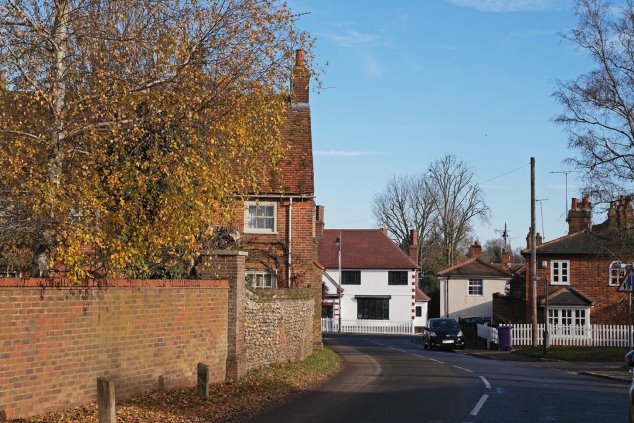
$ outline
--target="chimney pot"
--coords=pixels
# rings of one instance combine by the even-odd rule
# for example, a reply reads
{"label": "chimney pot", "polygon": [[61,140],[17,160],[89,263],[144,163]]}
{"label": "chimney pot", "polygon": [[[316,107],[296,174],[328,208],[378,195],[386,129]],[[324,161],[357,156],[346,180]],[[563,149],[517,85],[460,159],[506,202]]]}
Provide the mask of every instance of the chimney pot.
{"label": "chimney pot", "polygon": [[566,221],[569,223],[569,234],[570,234],[582,231],[590,227],[592,220],[592,207],[588,197],[584,197],[580,207],[579,198],[572,198],[571,204],[571,208],[568,212]]}
{"label": "chimney pot", "polygon": [[472,246],[470,248],[471,256],[472,258],[476,258],[480,256],[482,251],[482,248],[479,242],[476,240]]}
{"label": "chimney pot", "polygon": [[296,51],[296,55],[295,66],[302,67],[305,65],[305,54],[303,49],[297,49]]}

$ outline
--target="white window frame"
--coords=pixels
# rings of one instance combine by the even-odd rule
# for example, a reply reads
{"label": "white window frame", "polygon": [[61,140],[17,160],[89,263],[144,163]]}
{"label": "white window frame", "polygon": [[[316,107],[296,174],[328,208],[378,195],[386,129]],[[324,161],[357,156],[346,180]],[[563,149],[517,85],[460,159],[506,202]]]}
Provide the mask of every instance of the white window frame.
{"label": "white window frame", "polygon": [[[483,279],[470,279],[468,280],[467,291],[467,295],[473,297],[480,297],[484,296],[484,286]],[[481,293],[471,293],[473,287],[475,291],[478,287],[480,292]]]}
{"label": "white window frame", "polygon": [[550,281],[551,285],[570,285],[570,260],[550,260]]}
{"label": "white window frame", "polygon": [[610,264],[609,271],[609,277],[608,286],[616,286],[620,285],[621,281],[625,276],[627,269],[627,265],[626,265],[620,261],[615,261]]}
{"label": "white window frame", "polygon": [[[244,204],[244,233],[267,234],[277,234],[277,210],[278,204],[275,202],[246,201]],[[249,212],[251,207],[257,207],[255,208],[266,207],[273,207],[273,216],[261,216],[255,218],[260,218],[273,219],[273,228],[254,228],[249,226],[251,218],[251,216]]]}
{"label": "white window frame", "polygon": [[[271,272],[263,270],[245,270],[245,282],[253,288],[260,288],[271,289],[277,287],[277,280],[275,274]],[[268,276],[271,284],[270,285],[265,282]],[[250,277],[254,279],[255,283],[249,281]]]}
{"label": "white window frame", "polygon": [[[564,327],[590,328],[590,323],[591,307],[549,307],[548,312],[548,322],[551,327],[553,327],[553,331],[557,327],[561,328]],[[562,335],[569,335],[578,334],[577,332],[565,329]]]}

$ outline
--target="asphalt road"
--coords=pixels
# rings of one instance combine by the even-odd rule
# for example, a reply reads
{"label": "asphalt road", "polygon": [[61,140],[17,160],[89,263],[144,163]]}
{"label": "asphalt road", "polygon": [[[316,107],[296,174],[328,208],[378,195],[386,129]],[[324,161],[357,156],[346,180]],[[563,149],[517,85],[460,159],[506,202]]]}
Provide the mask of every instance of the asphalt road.
{"label": "asphalt road", "polygon": [[384,338],[368,335],[328,338],[323,341],[341,356],[344,369],[326,384],[287,403],[254,418],[250,423],[311,422],[343,423],[364,422],[530,422],[626,422],[627,386],[623,383],[579,375],[535,363],[514,362],[490,360],[451,351],[428,351],[404,338]]}

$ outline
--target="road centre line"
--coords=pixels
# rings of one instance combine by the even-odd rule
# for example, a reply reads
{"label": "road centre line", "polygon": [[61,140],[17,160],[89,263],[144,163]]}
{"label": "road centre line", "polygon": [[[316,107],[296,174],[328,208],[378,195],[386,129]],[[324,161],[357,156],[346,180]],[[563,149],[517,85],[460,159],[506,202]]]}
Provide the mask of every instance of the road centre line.
{"label": "road centre line", "polygon": [[483,376],[479,376],[485,385],[486,389],[491,389],[491,386],[487,379]]}
{"label": "road centre line", "polygon": [[480,399],[473,409],[470,413],[470,415],[474,416],[478,416],[477,415],[482,407],[490,395],[484,394]]}
{"label": "road centre line", "polygon": [[456,365],[450,365],[453,367],[461,370],[466,371],[470,373],[473,373],[473,371]]}

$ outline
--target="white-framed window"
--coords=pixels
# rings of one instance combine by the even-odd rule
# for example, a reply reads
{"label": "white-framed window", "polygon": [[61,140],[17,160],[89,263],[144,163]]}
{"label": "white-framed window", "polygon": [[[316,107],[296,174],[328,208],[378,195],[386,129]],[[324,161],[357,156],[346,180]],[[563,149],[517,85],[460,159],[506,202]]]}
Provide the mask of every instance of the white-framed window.
{"label": "white-framed window", "polygon": [[590,326],[590,309],[582,308],[549,308],[548,313],[548,324],[559,328],[552,328],[562,334],[573,335],[582,335],[586,332],[570,329],[563,329],[560,327],[584,327],[586,328]]}
{"label": "white-framed window", "polygon": [[248,285],[254,288],[276,288],[276,279],[275,275],[270,272],[266,271],[254,270],[247,270],[245,273],[245,278]]}
{"label": "white-framed window", "polygon": [[244,233],[277,233],[277,203],[273,202],[257,202],[245,202],[244,225]]}
{"label": "white-framed window", "polygon": [[569,276],[570,268],[570,260],[553,260],[550,262],[551,266],[550,272],[551,280],[551,284],[556,285],[570,285],[570,280]]}
{"label": "white-framed window", "polygon": [[615,261],[610,264],[609,273],[609,286],[617,286],[620,284],[626,273],[627,267],[625,264],[619,261]]}
{"label": "white-framed window", "polygon": [[468,289],[468,295],[471,296],[483,296],[483,280],[481,279],[471,279],[469,280]]}

